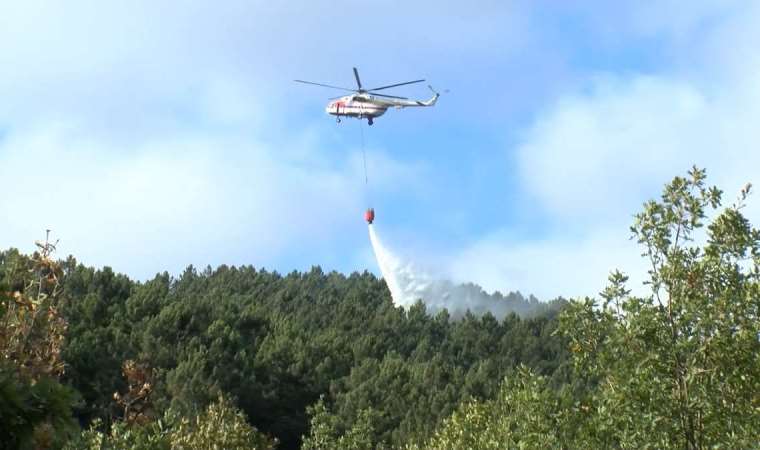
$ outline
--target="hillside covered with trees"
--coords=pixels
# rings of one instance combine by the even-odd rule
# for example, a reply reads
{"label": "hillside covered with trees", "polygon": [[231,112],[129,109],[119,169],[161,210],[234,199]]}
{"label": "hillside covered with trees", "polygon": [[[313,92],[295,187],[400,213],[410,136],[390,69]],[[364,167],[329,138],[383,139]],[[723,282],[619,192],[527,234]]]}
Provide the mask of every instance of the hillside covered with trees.
{"label": "hillside covered with trees", "polygon": [[[590,448],[753,448],[760,433],[760,235],[742,214],[749,187],[733,205],[719,211],[721,191],[705,186],[705,172],[695,169],[667,185],[660,200],[646,203],[631,229],[651,266],[648,296],[632,297],[625,274],[615,271],[600,299],[556,300],[545,304],[516,293],[492,296],[524,315],[510,314],[500,321],[489,314],[454,319],[445,311],[430,316],[421,302],[406,311],[393,305],[384,282],[370,273],[324,273],[320,268],[284,275],[250,267],[189,268],[176,278],[165,273],[141,283],[108,269],[85,268],[72,257],[56,262],[51,242],[39,243],[40,251],[28,256],[11,249],[0,253],[0,434],[3,448],[207,448],[214,443],[223,448],[333,449]],[[704,245],[694,238],[706,224]]]}
{"label": "hillside covered with trees", "polygon": [[[280,441],[278,448],[298,448],[302,436],[309,433],[309,408],[318,403],[338,434],[353,427],[371,406],[372,441],[398,445],[423,438],[464,399],[492,396],[503,376],[519,364],[525,364],[551,377],[567,358],[566,346],[552,334],[557,325],[556,313],[566,302],[542,303],[515,293],[493,299],[534,317],[523,319],[513,313],[500,323],[489,314],[452,320],[446,311],[430,317],[421,302],[407,312],[393,305],[383,281],[369,273],[347,275],[324,273],[317,267],[306,273],[279,274],[249,267],[221,267],[199,271],[190,266],[178,279],[163,273],[141,284],[106,268],[99,270],[83,266],[71,258],[60,262],[59,315],[67,324],[60,352],[61,383],[82,397],[71,412],[80,424],[87,425],[98,419],[104,426],[125,418],[124,407],[114,400],[114,393],[129,392],[129,380],[123,376],[125,361],[134,361],[151,375],[151,416],[169,409],[191,417],[222,396],[231,397],[255,427]],[[39,254],[29,257],[12,250],[0,253],[0,270],[6,284],[21,288],[33,281]]]}

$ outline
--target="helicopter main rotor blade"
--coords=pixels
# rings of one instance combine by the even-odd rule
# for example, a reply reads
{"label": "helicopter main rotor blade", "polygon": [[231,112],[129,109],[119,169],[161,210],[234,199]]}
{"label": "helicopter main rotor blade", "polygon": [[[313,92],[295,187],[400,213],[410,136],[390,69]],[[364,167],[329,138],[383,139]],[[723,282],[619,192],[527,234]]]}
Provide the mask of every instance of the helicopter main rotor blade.
{"label": "helicopter main rotor blade", "polygon": [[[396,99],[408,100],[408,98],[404,97],[396,96],[381,94],[377,94],[371,93],[372,96],[383,97],[391,98]],[[328,100],[334,100],[339,99],[344,97],[346,96],[338,96],[334,97],[328,98]]]}
{"label": "helicopter main rotor blade", "polygon": [[368,90],[368,92],[377,91],[399,86],[417,83],[426,81],[423,78],[419,80],[410,81],[396,84],[389,85],[371,89]]}
{"label": "helicopter main rotor blade", "polygon": [[318,83],[308,81],[300,80],[293,80],[296,82],[307,84],[315,85],[325,87],[336,89],[353,92],[356,92],[356,90],[347,88],[334,86]]}
{"label": "helicopter main rotor blade", "polygon": [[370,95],[374,96],[392,98],[397,99],[408,100],[408,98],[404,97],[381,94],[378,94],[373,92],[369,92]]}
{"label": "helicopter main rotor blade", "polygon": [[354,67],[353,70],[356,80],[358,86],[358,90],[362,91],[362,87],[358,73],[358,71],[356,67]]}

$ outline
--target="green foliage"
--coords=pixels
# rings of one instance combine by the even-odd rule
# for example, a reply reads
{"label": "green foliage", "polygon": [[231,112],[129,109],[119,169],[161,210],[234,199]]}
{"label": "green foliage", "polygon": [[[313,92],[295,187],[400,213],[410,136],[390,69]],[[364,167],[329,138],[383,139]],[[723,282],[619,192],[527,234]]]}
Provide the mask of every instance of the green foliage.
{"label": "green foliage", "polygon": [[122,375],[122,365],[125,360],[138,359],[133,340],[133,323],[125,312],[125,302],[136,284],[123,275],[117,275],[108,267],[98,271],[79,265],[71,258],[63,264],[64,274],[63,281],[64,291],[68,300],[62,306],[62,311],[68,322],[68,329],[66,343],[62,351],[62,356],[67,365],[62,379],[82,394],[84,403],[78,414],[81,421],[87,423],[97,417],[109,425],[112,417],[119,417],[120,412],[112,397],[115,392],[125,392],[128,387]]}
{"label": "green foliage", "polygon": [[209,405],[204,414],[197,416],[193,422],[186,418],[181,418],[169,435],[172,450],[202,450],[212,448],[220,448],[232,450],[272,450],[277,442],[258,432],[254,427],[249,425],[244,414],[238,410],[228,401],[221,397],[215,402]]}
{"label": "green foliage", "polygon": [[301,449],[306,450],[319,450],[323,449],[342,450],[372,450],[377,448],[373,430],[373,410],[370,408],[360,411],[358,419],[350,429],[340,436],[336,418],[330,414],[325,405],[322,398],[317,403],[309,408],[310,419],[310,435],[305,438]]}
{"label": "green foliage", "polygon": [[35,449],[58,448],[79,429],[72,415],[72,406],[76,400],[76,394],[70,389],[60,384],[55,378],[44,376],[34,381],[21,377],[18,368],[5,362],[0,365],[0,448],[15,449]]}
{"label": "green foliage", "polygon": [[[329,412],[336,435],[343,435],[357,423],[357,418],[370,411],[372,422],[372,441],[376,445],[401,445],[408,441],[420,442],[434,430],[437,423],[450,414],[462,400],[471,396],[484,397],[494,393],[503,374],[520,361],[529,362],[551,374],[563,356],[560,341],[550,337],[553,322],[546,319],[523,321],[512,315],[501,324],[488,315],[480,319],[470,315],[461,321],[449,322],[445,313],[430,319],[424,312],[424,307],[419,305],[410,310],[401,329],[402,336],[409,336],[413,342],[405,351],[403,346],[381,356],[362,359],[346,376],[333,383],[332,389],[335,393]],[[354,344],[355,354],[366,348],[369,340],[376,339],[379,333],[369,333]],[[554,366],[541,366],[543,361],[551,362]]]}
{"label": "green foliage", "polygon": [[[200,272],[191,267],[175,280],[164,273],[145,283],[135,283],[107,268],[97,271],[78,265],[71,259],[65,263],[64,287],[71,300],[63,311],[69,322],[69,334],[63,354],[68,366],[65,380],[81,392],[87,405],[79,411],[79,418],[86,423],[99,417],[106,426],[123,415],[123,408],[115,408],[113,393],[129,391],[120,373],[124,360],[137,360],[154,369],[151,400],[157,413],[170,408],[188,418],[198,414],[221,394],[230,394],[255,427],[279,438],[281,449],[299,448],[301,437],[310,435],[307,408],[323,396],[339,436],[347,434],[371,414],[372,428],[367,430],[373,445],[400,445],[409,440],[420,441],[434,430],[437,422],[452,412],[462,399],[472,396],[481,398],[496,392],[500,378],[518,363],[525,363],[543,374],[552,375],[567,355],[560,337],[551,336],[557,322],[552,317],[565,302],[541,304],[548,315],[527,319],[510,314],[501,323],[489,315],[452,320],[445,311],[431,318],[421,303],[407,312],[393,305],[383,282],[370,273],[346,275],[336,273],[324,274],[318,267],[309,272],[281,275],[248,267],[221,267]],[[535,303],[515,293],[505,296],[514,307]]]}
{"label": "green foliage", "polygon": [[729,443],[732,448],[754,448],[760,435],[760,304],[760,233],[740,214],[747,192],[743,191],[739,202],[725,209],[710,224],[704,237],[696,233],[705,223],[708,209],[719,207],[721,194],[717,188],[707,188],[704,183],[705,172],[694,168],[687,178],[676,177],[665,189],[660,202],[649,201],[631,229],[643,249],[650,266],[648,284],[652,292],[644,297],[632,295],[625,285],[627,278],[619,272],[614,272],[600,302],[589,299],[573,303],[562,316],[561,330],[571,341],[577,377],[596,384],[596,388],[588,394],[593,410],[595,447],[700,449],[718,447]]}
{"label": "green foliage", "polygon": [[69,441],[63,450],[170,450],[171,446],[168,436],[168,431],[164,429],[163,423],[159,422],[146,425],[129,425],[125,422],[116,422],[111,425],[108,433],[103,433],[97,430],[103,425],[100,420],[96,419],[89,429],[83,430],[80,434]]}
{"label": "green foliage", "polygon": [[109,433],[105,434],[97,430],[100,421],[95,422],[93,426],[68,443],[66,449],[77,450],[194,450],[219,449],[232,450],[271,450],[275,448],[276,442],[249,425],[244,415],[223,397],[219,397],[215,402],[210,404],[203,413],[192,419],[179,415],[175,410],[169,410],[162,420],[145,424],[129,424],[125,422],[117,422],[111,425]]}
{"label": "green foliage", "polygon": [[552,386],[546,378],[523,368],[506,379],[495,399],[483,402],[475,400],[462,404],[423,445],[410,444],[407,448],[455,449],[462,448],[653,448],[664,449],[757,448],[760,431],[760,233],[741,214],[750,187],[743,189],[739,201],[720,212],[700,235],[709,211],[720,206],[720,190],[704,186],[705,171],[694,168],[688,178],[676,177],[664,190],[661,201],[648,201],[631,229],[650,265],[647,296],[632,295],[626,285],[628,277],[614,270],[600,300],[588,298],[572,302],[561,312],[558,333],[566,337],[572,356],[573,372],[562,387]]}
{"label": "green foliage", "polygon": [[[545,377],[535,374],[525,366],[521,366],[504,380],[495,398],[484,402],[476,400],[465,402],[445,421],[430,440],[423,445],[410,445],[405,448],[411,450],[427,449],[446,450],[470,449],[497,450],[506,448],[523,449],[538,449],[567,448],[563,445],[573,439],[576,425],[568,413],[567,404],[570,398],[564,393],[559,393],[552,388]],[[578,445],[571,448],[589,448]]]}

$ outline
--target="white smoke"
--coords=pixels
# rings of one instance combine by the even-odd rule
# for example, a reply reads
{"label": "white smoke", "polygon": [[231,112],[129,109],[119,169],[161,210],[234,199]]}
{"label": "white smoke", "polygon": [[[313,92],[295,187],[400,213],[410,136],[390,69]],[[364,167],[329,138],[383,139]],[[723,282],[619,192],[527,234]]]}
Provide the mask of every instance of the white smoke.
{"label": "white smoke", "polygon": [[518,301],[510,296],[506,298],[499,293],[489,295],[478,286],[472,284],[458,285],[442,277],[436,276],[419,267],[415,267],[410,261],[405,261],[382,244],[372,224],[368,227],[370,239],[382,275],[390,291],[394,304],[407,308],[421,300],[425,305],[428,313],[435,314],[445,308],[453,318],[460,317],[469,311],[479,316],[489,312],[499,320],[513,311],[519,314],[529,313],[538,307],[537,302],[533,297],[531,302],[525,302],[520,296]]}

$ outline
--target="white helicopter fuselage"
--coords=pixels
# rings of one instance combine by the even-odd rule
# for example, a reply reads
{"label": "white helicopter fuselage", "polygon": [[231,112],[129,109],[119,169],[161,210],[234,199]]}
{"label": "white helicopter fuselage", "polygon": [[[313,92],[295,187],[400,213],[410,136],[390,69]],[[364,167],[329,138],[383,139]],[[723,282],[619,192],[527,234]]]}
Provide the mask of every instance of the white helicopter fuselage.
{"label": "white helicopter fuselage", "polygon": [[383,115],[387,110],[390,105],[362,96],[352,95],[348,95],[330,102],[326,107],[325,111],[329,114],[339,117],[343,116],[361,118],[375,118]]}
{"label": "white helicopter fuselage", "polygon": [[389,107],[394,107],[398,109],[409,107],[422,107],[433,106],[440,95],[436,93],[431,99],[424,101],[401,99],[383,98],[363,93],[344,96],[330,102],[325,109],[326,113],[340,118],[341,116],[361,118],[375,118],[383,115]]}

